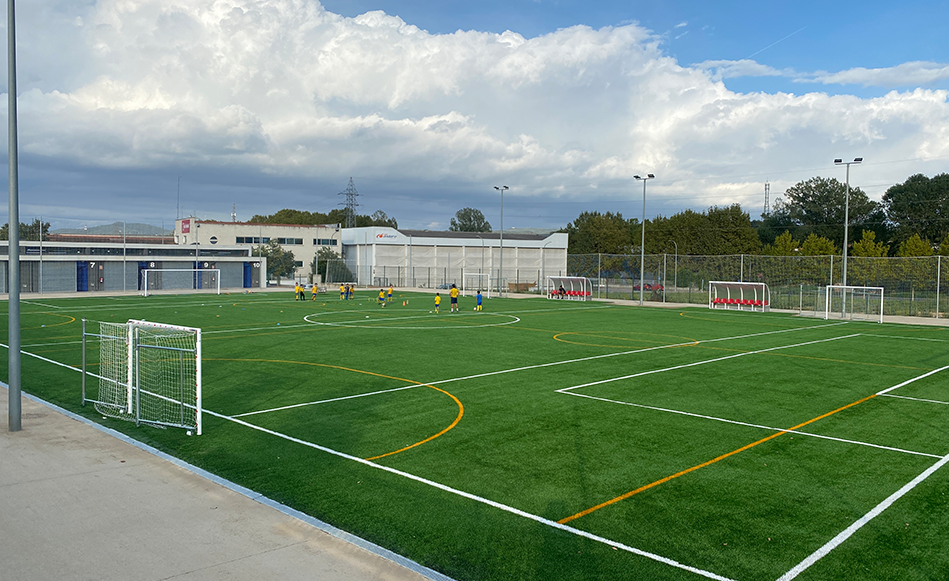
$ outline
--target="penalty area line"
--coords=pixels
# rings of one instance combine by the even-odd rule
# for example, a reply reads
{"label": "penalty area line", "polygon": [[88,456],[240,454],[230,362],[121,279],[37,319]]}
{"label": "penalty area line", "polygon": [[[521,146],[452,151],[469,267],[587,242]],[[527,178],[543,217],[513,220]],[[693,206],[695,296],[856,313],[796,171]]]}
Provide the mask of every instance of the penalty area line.
{"label": "penalty area line", "polygon": [[206,413],[282,439],[308,447],[376,469],[380,470],[492,507],[533,521],[557,529],[643,557],[717,581],[735,581],[727,577],[724,577],[708,571],[687,565],[666,557],[614,541],[525,511],[451,487],[419,476],[341,452],[310,442],[255,425],[245,421],[204,409]]}
{"label": "penalty area line", "polygon": [[929,468],[883,501],[866,514],[798,564],[779,578],[778,581],[791,581],[819,560],[848,539],[860,529],[946,464],[949,463],[949,455],[943,457]]}

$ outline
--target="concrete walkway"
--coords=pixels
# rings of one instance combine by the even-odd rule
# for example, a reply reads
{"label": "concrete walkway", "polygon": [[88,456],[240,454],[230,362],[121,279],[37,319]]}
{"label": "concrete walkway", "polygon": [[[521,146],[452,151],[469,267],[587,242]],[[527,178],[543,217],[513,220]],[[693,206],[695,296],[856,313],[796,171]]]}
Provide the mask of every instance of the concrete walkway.
{"label": "concrete walkway", "polygon": [[86,580],[108,581],[209,580],[248,581],[274,580],[369,581],[419,581],[448,578],[309,517],[295,518],[269,505],[267,499],[253,499],[221,483],[212,481],[167,459],[45,405],[22,397],[22,431],[8,432],[8,391],[0,389],[2,418],[0,437],[0,579],[7,581]]}

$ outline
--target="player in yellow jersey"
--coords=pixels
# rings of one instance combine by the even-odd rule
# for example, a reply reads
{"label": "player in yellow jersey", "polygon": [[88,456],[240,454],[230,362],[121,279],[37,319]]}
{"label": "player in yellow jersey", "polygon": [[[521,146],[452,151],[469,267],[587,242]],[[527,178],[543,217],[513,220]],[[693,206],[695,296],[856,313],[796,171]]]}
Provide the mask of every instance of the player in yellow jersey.
{"label": "player in yellow jersey", "polygon": [[383,309],[386,305],[386,294],[384,289],[380,289],[378,297],[378,302]]}
{"label": "player in yellow jersey", "polygon": [[346,287],[342,284],[340,286],[340,300],[344,300],[346,291]]}
{"label": "player in yellow jersey", "polygon": [[318,287],[317,283],[314,282],[312,285],[312,299],[310,300],[314,301],[317,299]]}
{"label": "player in yellow jersey", "polygon": [[450,295],[450,312],[460,312],[458,304],[458,299],[459,291],[454,283],[452,285],[449,293]]}
{"label": "player in yellow jersey", "polygon": [[434,301],[435,305],[435,307],[434,311],[436,314],[439,313],[439,307],[441,302],[441,298],[439,294],[440,293],[436,293]]}
{"label": "player in yellow jersey", "polygon": [[393,285],[390,284],[387,294],[387,302],[392,302],[393,298],[392,299],[393,293]]}

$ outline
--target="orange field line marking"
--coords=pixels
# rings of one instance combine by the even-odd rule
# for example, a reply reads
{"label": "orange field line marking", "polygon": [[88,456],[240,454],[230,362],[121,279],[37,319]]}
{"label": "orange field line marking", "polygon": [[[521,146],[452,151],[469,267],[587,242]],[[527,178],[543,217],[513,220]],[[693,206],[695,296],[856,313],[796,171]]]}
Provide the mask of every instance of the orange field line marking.
{"label": "orange field line marking", "polygon": [[[561,524],[565,524],[603,508],[631,497],[644,491],[720,461],[734,455],[780,436],[789,432],[778,432],[705,462],[666,477],[628,492],[602,503],[579,512],[571,516],[556,521]],[[787,430],[796,430],[817,421],[864,402],[876,397],[877,393],[846,405],[827,413],[821,415],[799,424]]]}
{"label": "orange field line marking", "polygon": [[365,374],[377,377],[401,381],[419,386],[428,387],[449,396],[456,404],[459,410],[458,414],[454,420],[449,426],[437,433],[420,441],[397,450],[365,459],[373,460],[397,454],[436,439],[454,428],[460,421],[464,414],[463,404],[452,394],[435,386],[406,379],[362,370],[358,370],[334,365],[311,362],[292,361],[288,360],[256,359],[212,358],[206,358],[205,360],[240,362],[244,361],[253,362],[288,363],[324,367]]}

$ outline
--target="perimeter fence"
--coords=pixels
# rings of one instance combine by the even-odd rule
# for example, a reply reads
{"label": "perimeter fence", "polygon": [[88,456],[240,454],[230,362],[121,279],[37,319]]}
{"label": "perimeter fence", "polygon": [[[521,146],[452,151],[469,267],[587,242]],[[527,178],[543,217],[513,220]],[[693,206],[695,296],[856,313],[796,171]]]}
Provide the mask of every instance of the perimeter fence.
{"label": "perimeter fence", "polygon": [[[640,255],[587,254],[583,255],[568,255],[567,267],[569,276],[583,276],[592,279],[595,297],[639,300],[642,291],[643,300],[681,303],[708,304],[708,281],[764,282],[771,288],[771,308],[797,310],[803,312],[823,311],[824,305],[819,290],[829,284],[842,284],[842,256],[785,256],[751,255],[701,256],[665,254],[646,255],[643,265],[644,275],[640,282]],[[949,279],[940,256],[926,257],[884,258],[848,257],[847,285],[884,287],[884,314],[894,316],[943,317],[949,309]]]}

